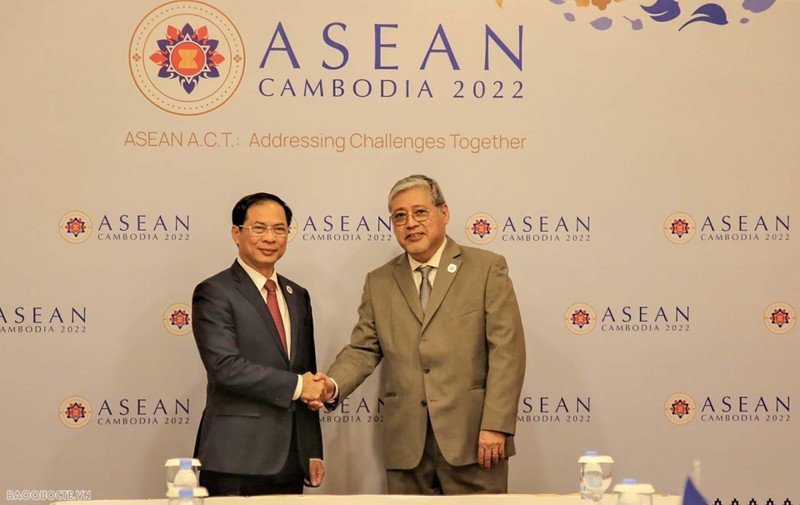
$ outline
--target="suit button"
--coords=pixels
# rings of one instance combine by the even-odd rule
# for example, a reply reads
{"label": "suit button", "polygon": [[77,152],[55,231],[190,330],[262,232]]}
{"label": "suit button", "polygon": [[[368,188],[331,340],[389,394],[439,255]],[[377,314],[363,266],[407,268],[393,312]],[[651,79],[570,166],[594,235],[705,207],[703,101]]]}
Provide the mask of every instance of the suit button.
{"label": "suit button", "polygon": [[431,369],[430,371],[430,368],[426,368],[428,367],[424,368],[424,373],[426,374],[430,373]]}
{"label": "suit button", "polygon": [[425,407],[427,406],[427,402],[426,400],[422,400],[421,402],[421,406]]}

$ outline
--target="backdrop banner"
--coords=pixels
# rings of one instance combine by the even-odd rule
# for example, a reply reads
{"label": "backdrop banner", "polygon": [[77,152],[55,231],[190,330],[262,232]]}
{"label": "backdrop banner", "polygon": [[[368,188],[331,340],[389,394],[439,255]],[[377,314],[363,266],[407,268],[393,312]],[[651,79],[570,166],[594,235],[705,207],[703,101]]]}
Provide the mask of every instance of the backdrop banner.
{"label": "backdrop banner", "polygon": [[[319,367],[324,372],[351,335],[366,273],[399,253],[387,209],[387,192],[399,178],[421,172],[439,180],[452,213],[447,233],[458,242],[505,255],[521,306],[528,358],[509,479],[512,493],[577,493],[579,456],[589,449],[614,457],[614,484],[629,476],[652,484],[659,493],[680,494],[694,460],[702,461],[701,491],[710,501],[789,505],[800,500],[797,481],[800,381],[797,311],[800,306],[799,240],[791,227],[799,224],[800,2],[789,0],[463,0],[129,1],[5,2],[0,44],[6,53],[2,95],[0,207],[19,227],[4,243],[0,297],[0,379],[5,386],[0,493],[10,503],[74,499],[159,498],[166,492],[164,460],[191,455],[205,400],[206,376],[192,336],[191,294],[196,283],[232,264],[237,251],[230,237],[230,210],[242,195],[265,190],[283,197],[295,212],[287,252],[276,268],[311,292]],[[386,421],[378,378],[380,367],[341,407],[321,415],[327,476],[313,494],[385,494],[380,431]]]}

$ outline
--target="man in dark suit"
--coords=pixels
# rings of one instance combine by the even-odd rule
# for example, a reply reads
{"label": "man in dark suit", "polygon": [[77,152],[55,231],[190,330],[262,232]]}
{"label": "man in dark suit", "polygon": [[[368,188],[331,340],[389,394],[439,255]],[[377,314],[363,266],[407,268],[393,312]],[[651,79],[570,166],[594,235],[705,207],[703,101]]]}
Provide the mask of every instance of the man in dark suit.
{"label": "man in dark suit", "polygon": [[285,254],[292,214],[290,208],[278,197],[265,192],[242,197],[232,211],[232,238],[238,249],[238,257],[231,267],[200,283],[193,294],[193,332],[208,379],[206,407],[199,428],[195,453],[202,463],[200,484],[208,488],[211,495],[301,494],[305,485],[319,487],[324,476],[321,433],[318,413],[307,409],[303,402],[319,400],[325,383],[313,380],[316,364],[312,314],[309,294],[304,288],[275,272],[275,263]]}
{"label": "man in dark suit", "polygon": [[396,239],[405,252],[367,275],[351,343],[342,350],[327,372],[325,400],[333,404],[346,397],[383,361],[381,391],[384,402],[384,460],[390,494],[507,493],[508,458],[515,453],[513,438],[526,361],[524,336],[518,304],[504,257],[488,251],[459,245],[444,232],[451,215],[437,181],[422,175],[412,175],[397,182],[389,194],[389,207]]}

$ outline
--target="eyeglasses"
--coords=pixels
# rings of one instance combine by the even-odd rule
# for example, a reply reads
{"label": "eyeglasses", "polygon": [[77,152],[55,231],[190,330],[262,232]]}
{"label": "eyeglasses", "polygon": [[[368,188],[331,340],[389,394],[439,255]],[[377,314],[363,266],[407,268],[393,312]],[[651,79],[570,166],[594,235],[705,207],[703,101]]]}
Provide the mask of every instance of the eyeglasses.
{"label": "eyeglasses", "polygon": [[288,227],[281,225],[276,226],[254,225],[253,226],[237,225],[241,228],[248,229],[251,236],[257,237],[264,236],[267,231],[271,231],[275,237],[284,237],[288,236],[289,232]]}
{"label": "eyeglasses", "polygon": [[[411,214],[415,222],[420,223],[426,222],[430,217],[431,210],[419,208],[412,211]],[[394,225],[401,226],[406,225],[408,221],[409,214],[404,211],[398,211],[391,216],[392,222]]]}

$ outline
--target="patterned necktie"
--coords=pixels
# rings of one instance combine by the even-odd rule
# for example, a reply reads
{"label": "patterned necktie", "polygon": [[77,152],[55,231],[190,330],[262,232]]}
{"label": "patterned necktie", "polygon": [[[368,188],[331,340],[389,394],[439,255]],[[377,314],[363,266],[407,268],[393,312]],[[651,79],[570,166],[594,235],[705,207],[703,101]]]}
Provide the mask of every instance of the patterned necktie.
{"label": "patterned necktie", "polygon": [[424,265],[417,268],[417,270],[421,273],[422,277],[420,285],[420,300],[423,311],[424,312],[426,308],[431,292],[432,287],[428,276],[430,272],[434,267],[429,265]]}
{"label": "patterned necktie", "polygon": [[278,304],[276,293],[276,283],[270,279],[265,283],[265,288],[267,291],[267,305],[281,339],[284,349],[287,350],[287,342],[283,323]]}

